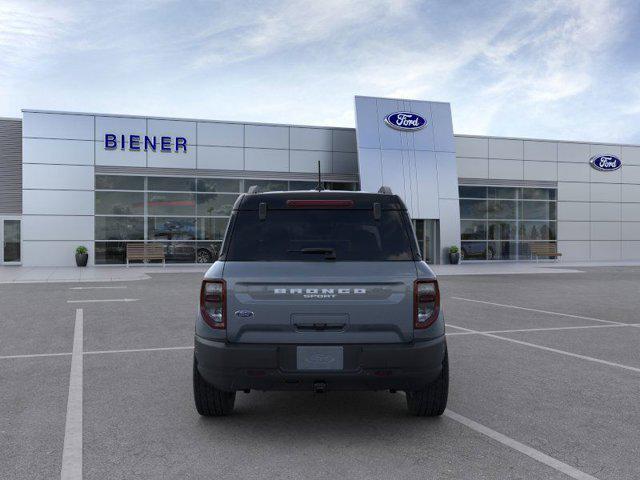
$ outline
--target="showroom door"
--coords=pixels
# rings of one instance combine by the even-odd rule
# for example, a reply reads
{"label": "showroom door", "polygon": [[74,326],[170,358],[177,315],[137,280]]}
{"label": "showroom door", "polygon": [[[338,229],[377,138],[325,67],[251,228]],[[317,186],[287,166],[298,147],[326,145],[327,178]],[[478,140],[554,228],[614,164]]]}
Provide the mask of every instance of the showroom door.
{"label": "showroom door", "polygon": [[432,264],[436,264],[440,263],[438,242],[439,234],[439,224],[438,220],[432,219],[414,219],[413,222],[416,235],[423,259],[428,263]]}
{"label": "showroom door", "polygon": [[14,264],[19,264],[21,261],[21,240],[20,221],[19,217],[0,217],[0,263],[9,265]]}

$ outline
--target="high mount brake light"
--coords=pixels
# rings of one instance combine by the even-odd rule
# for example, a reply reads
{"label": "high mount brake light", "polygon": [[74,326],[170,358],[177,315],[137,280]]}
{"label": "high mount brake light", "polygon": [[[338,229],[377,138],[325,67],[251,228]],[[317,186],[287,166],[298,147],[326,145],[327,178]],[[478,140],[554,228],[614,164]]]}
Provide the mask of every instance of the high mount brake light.
{"label": "high mount brake light", "polygon": [[346,208],[353,207],[354,203],[353,200],[349,200],[335,199],[333,200],[328,199],[324,200],[287,200],[286,204],[288,207],[297,208],[321,207],[334,208]]}
{"label": "high mount brake light", "polygon": [[414,329],[425,329],[432,325],[438,317],[440,308],[440,297],[438,283],[435,279],[432,280],[417,280],[414,284]]}
{"label": "high mount brake light", "polygon": [[203,320],[211,327],[217,329],[222,329],[226,328],[226,283],[222,280],[208,280],[204,279],[202,283],[200,297],[200,309]]}

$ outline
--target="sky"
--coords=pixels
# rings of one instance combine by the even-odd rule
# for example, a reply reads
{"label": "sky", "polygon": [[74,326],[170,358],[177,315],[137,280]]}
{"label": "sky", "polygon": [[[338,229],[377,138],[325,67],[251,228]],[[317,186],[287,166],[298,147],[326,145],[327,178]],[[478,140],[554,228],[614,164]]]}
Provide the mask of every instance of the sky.
{"label": "sky", "polygon": [[354,127],[354,95],[363,95],[451,102],[455,133],[628,143],[640,143],[640,2],[611,0],[427,1],[400,0],[169,1],[163,0],[88,2],[0,0],[0,117],[21,117],[21,108],[245,121]]}

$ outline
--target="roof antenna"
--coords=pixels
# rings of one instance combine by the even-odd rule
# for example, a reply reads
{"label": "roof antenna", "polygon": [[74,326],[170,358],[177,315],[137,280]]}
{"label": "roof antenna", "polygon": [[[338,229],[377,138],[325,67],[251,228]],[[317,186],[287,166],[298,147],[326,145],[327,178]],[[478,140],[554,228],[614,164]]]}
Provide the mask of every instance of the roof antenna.
{"label": "roof antenna", "polygon": [[323,190],[321,176],[321,163],[322,162],[318,161],[318,180],[317,191],[321,191]]}

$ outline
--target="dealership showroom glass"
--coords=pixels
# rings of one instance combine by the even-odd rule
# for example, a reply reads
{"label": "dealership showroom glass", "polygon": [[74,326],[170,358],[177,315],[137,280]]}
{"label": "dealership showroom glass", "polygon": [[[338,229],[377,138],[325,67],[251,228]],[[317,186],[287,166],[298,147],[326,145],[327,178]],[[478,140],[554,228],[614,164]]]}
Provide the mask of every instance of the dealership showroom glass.
{"label": "dealership showroom glass", "polygon": [[640,146],[569,141],[454,134],[449,103],[356,96],[355,101],[355,129],[345,128],[33,110],[23,110],[22,119],[0,119],[0,263],[30,266],[73,266],[76,246],[87,246],[90,265],[126,264],[128,244],[157,244],[163,247],[166,263],[210,263],[216,259],[231,210],[237,196],[256,184],[261,191],[315,189],[319,161],[325,189],[377,191],[383,184],[402,197],[411,215],[423,255],[430,263],[447,263],[450,246],[459,246],[464,261],[529,261],[540,256],[534,245],[545,245],[562,254],[562,261],[615,261],[640,259]]}

